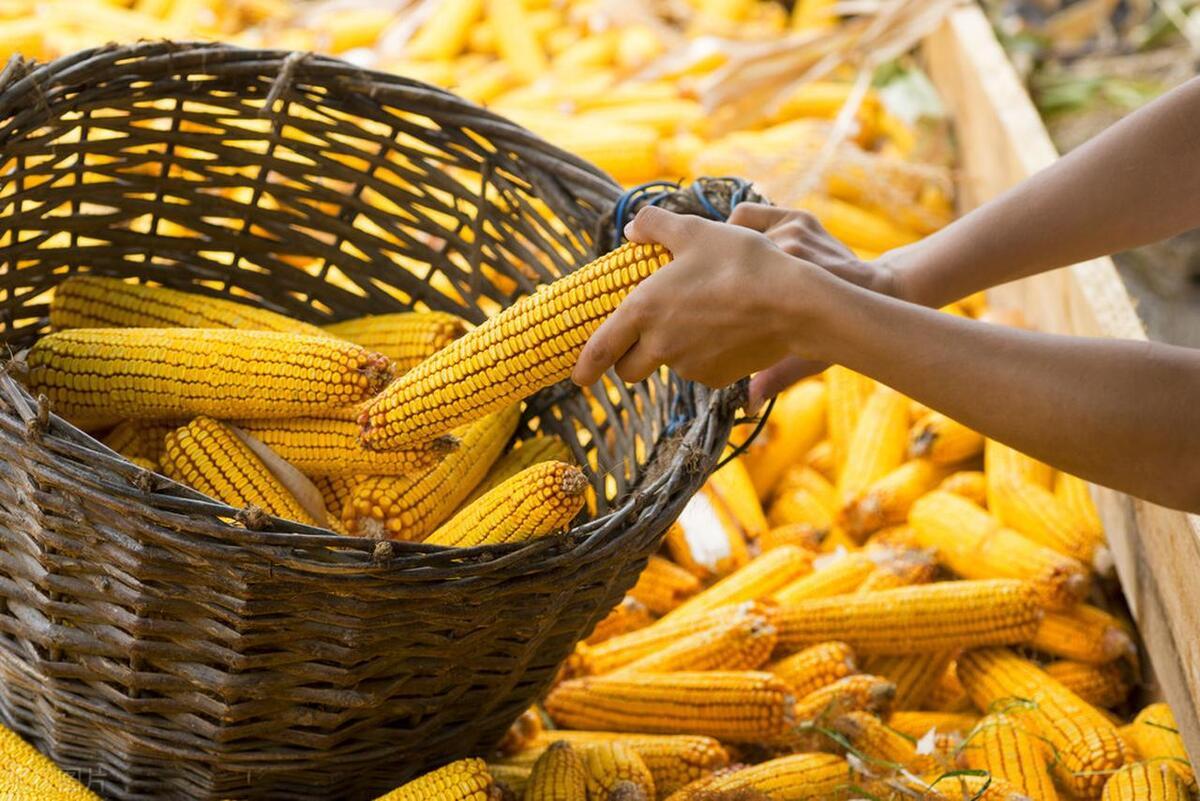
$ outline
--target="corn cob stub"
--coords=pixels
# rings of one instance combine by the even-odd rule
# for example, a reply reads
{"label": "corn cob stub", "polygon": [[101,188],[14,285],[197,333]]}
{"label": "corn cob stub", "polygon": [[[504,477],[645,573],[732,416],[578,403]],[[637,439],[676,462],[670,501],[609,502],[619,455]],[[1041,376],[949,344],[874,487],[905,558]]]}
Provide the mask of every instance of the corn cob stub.
{"label": "corn cob stub", "polygon": [[520,300],[400,377],[368,405],[360,418],[365,444],[376,449],[395,449],[425,441],[508,405],[569,376],[586,340],[636,285],[670,260],[669,253],[660,246],[629,243]]}

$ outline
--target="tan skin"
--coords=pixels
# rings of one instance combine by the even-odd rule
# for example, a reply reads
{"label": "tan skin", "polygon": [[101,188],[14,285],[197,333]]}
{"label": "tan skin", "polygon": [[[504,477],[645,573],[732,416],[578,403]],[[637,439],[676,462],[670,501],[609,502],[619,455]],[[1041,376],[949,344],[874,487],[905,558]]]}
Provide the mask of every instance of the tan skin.
{"label": "tan skin", "polygon": [[1194,79],[1126,119],[1009,192],[922,241],[864,265],[806,214],[744,204],[726,225],[644,208],[625,230],[629,240],[664,244],[674,260],[640,285],[588,341],[572,376],[581,386],[593,383],[612,365],[625,381],[640,380],[662,365],[710,386],[724,386],[752,373],[751,407],[827,363],[838,363],[875,378],[993,438],[1076,475],[1175,508],[1200,513],[1200,352],[1166,344],[1047,335],[939,314],[932,308],[998,284],[1157,240],[1200,226],[1200,79]]}

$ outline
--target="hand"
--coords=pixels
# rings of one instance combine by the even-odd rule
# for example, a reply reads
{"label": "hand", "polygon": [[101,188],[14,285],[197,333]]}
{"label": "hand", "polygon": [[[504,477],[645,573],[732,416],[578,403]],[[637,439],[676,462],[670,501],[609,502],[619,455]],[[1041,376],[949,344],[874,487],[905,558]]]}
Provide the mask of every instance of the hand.
{"label": "hand", "polygon": [[644,379],[665,363],[683,377],[715,387],[725,386],[791,356],[820,360],[819,337],[811,319],[826,286],[837,279],[824,270],[784,253],[765,235],[745,227],[722,224],[651,207],[643,208],[625,230],[631,241],[660,243],[672,252],[673,260],[635,288],[588,340],[571,378],[584,387],[598,380],[606,369],[614,365],[618,376],[630,383]]}

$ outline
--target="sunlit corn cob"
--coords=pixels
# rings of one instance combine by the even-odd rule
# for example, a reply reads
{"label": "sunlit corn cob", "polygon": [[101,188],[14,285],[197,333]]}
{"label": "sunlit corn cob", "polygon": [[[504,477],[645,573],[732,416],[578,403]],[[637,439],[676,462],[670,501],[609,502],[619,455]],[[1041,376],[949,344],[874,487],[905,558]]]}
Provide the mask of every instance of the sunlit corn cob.
{"label": "sunlit corn cob", "polygon": [[1005,524],[1032,540],[1089,565],[1093,564],[1097,551],[1104,545],[1101,531],[1082,528],[1076,517],[1046,488],[1029,481],[1019,480],[988,480],[988,509]]}
{"label": "sunlit corn cob", "polygon": [[830,531],[834,524],[834,516],[831,509],[814,489],[803,485],[794,485],[780,490],[769,507],[768,520],[770,527],[776,527],[800,524],[807,525],[818,531]]}
{"label": "sunlit corn cob", "polygon": [[835,481],[838,468],[836,460],[836,453],[831,439],[826,439],[816,445],[806,454],[804,463],[830,481]]}
{"label": "sunlit corn cob", "polygon": [[901,587],[930,583],[937,574],[937,563],[927,552],[909,549],[877,566],[855,591],[860,594]]}
{"label": "sunlit corn cob", "polygon": [[237,426],[266,445],[283,459],[308,475],[341,476],[363,475],[378,476],[410,475],[430,469],[460,446],[458,438],[449,433],[409,449],[384,452],[371,451],[361,446],[358,426],[351,420],[297,417],[285,419],[238,421]]}
{"label": "sunlit corn cob", "polygon": [[670,796],[666,801],[700,801],[718,798],[737,798],[737,791],[755,791],[767,799],[786,799],[790,801],[822,801],[834,798],[851,783],[848,763],[840,757],[828,754],[796,754],[775,759],[692,783]]}
{"label": "sunlit corn cob", "polygon": [[926,709],[950,713],[960,713],[971,708],[970,700],[957,676],[957,658],[948,666],[931,689],[926,701]]}
{"label": "sunlit corn cob", "polygon": [[939,486],[940,490],[959,495],[969,500],[982,508],[986,508],[987,501],[986,488],[986,475],[981,471],[958,471],[945,478]]}
{"label": "sunlit corn cob", "polygon": [[1054,608],[1068,608],[1086,596],[1090,586],[1089,573],[1080,562],[1036,543],[1002,526],[984,510],[960,496],[939,490],[929,493],[914,504],[908,518],[921,546],[936,550],[939,561],[964,578],[973,579],[994,578],[1020,578],[1034,583],[1046,604]]}
{"label": "sunlit corn cob", "polygon": [[838,522],[848,533],[860,539],[879,528],[904,523],[913,504],[916,500],[936,487],[947,475],[948,469],[923,458],[917,458],[903,464],[873,482],[853,497],[847,500],[840,510]]}
{"label": "sunlit corn cob", "polygon": [[636,751],[619,740],[603,743],[595,743],[580,749],[586,773],[588,798],[609,799],[613,791],[620,782],[630,782],[643,792],[647,801],[655,798],[656,792],[652,774]]}
{"label": "sunlit corn cob", "polygon": [[798,489],[805,489],[831,514],[838,510],[838,499],[836,487],[822,474],[815,469],[805,464],[796,464],[786,470],[776,486],[777,491],[780,495]]}
{"label": "sunlit corn cob", "polygon": [[339,476],[335,477],[321,476],[312,479],[314,485],[320,493],[323,503],[331,521],[340,522],[345,504],[350,498],[357,483],[357,478],[350,476]]}
{"label": "sunlit corn cob", "polygon": [[285,332],[317,337],[326,336],[320,328],[280,314],[228,299],[127,282],[120,279],[95,276],[75,276],[56,287],[50,307],[50,321],[53,330],[100,328],[212,328]]}
{"label": "sunlit corn cob", "polygon": [[805,523],[794,523],[768,529],[758,540],[759,550],[763,553],[785,545],[797,547],[807,551],[818,552],[826,538],[828,532]]}
{"label": "sunlit corn cob", "polygon": [[[824,372],[827,391],[827,430],[833,455],[832,463],[835,472],[844,461],[850,441],[863,408],[877,387],[873,379],[835,364]],[[830,475],[824,470],[820,470],[823,474]]]}
{"label": "sunlit corn cob", "polygon": [[936,759],[927,754],[919,754],[914,740],[890,727],[874,715],[863,711],[852,711],[833,718],[830,723],[831,728],[845,737],[857,754],[866,758],[870,769],[874,771],[881,769],[885,772],[904,769],[920,775],[934,773],[942,767]]}
{"label": "sunlit corn cob", "polygon": [[236,419],[323,415],[341,412],[375,394],[388,378],[387,360],[358,346],[326,337],[306,337],[289,333],[214,329],[136,329],[86,329],[53,334],[40,338],[27,354],[29,388],[47,395],[55,411],[78,424],[119,419],[175,419],[207,414]]}
{"label": "sunlit corn cob", "polygon": [[1124,702],[1132,688],[1131,683],[1125,669],[1121,664],[1114,662],[1100,665],[1070,660],[1062,660],[1045,666],[1046,672],[1089,703],[1095,706],[1105,708],[1116,707]]}
{"label": "sunlit corn cob", "polygon": [[765,617],[743,615],[682,638],[654,653],[646,656],[622,668],[622,672],[641,673],[665,673],[678,671],[739,670],[754,670],[763,665],[769,658],[776,644],[776,633]]}
{"label": "sunlit corn cob", "polygon": [[425,539],[425,543],[455,547],[470,547],[478,545],[517,542],[548,535],[566,527],[584,506],[584,493],[588,486],[587,478],[580,468],[560,462],[542,462],[526,469],[501,484],[458,512]]}
{"label": "sunlit corn cob", "polygon": [[983,452],[984,439],[981,435],[946,416],[936,412],[931,412],[917,423],[910,434],[909,455],[916,458],[925,458],[936,464],[954,464],[977,456]]}
{"label": "sunlit corn cob", "polygon": [[924,801],[1030,801],[1029,797],[1008,782],[991,776],[980,776],[951,771],[925,776],[925,782],[929,789],[919,796]]}
{"label": "sunlit corn cob", "polygon": [[402,786],[381,797],[376,801],[490,801],[493,781],[483,760],[472,758],[457,761],[426,774],[417,779]]}
{"label": "sunlit corn cob", "polygon": [[918,550],[922,547],[918,541],[914,532],[910,526],[902,525],[881,529],[870,536],[864,545],[867,550],[879,547],[904,550]]}
{"label": "sunlit corn cob", "polygon": [[822,557],[815,570],[792,581],[775,592],[770,596],[773,601],[783,606],[791,605],[807,599],[825,598],[853,593],[876,568],[876,563],[866,554],[858,552],[849,552],[836,555]]}
{"label": "sunlit corn cob", "polygon": [[360,483],[344,509],[343,524],[349,533],[378,539],[399,539],[421,541],[449,518],[469,492],[484,476],[501,453],[515,430],[519,417],[519,406],[515,404],[453,432],[460,440],[460,447],[427,472],[401,477],[370,477]]}
{"label": "sunlit corn cob", "polygon": [[487,766],[488,772],[492,776],[495,787],[493,793],[498,789],[501,794],[497,798],[510,798],[521,799],[525,797],[532,771],[530,767],[499,764],[489,762]]}
{"label": "sunlit corn cob", "polygon": [[432,12],[417,31],[406,47],[405,54],[414,59],[448,59],[459,55],[465,47],[468,34],[483,13],[483,0],[447,0],[434,6]]}
{"label": "sunlit corn cob", "polygon": [[663,735],[561,730],[547,732],[528,750],[514,756],[511,761],[515,764],[525,764],[526,760],[537,759],[545,745],[554,740],[564,740],[578,749],[597,743],[619,741],[637,753],[651,772],[658,794],[664,797],[691,782],[705,777],[729,765],[729,756],[724,747],[713,738],[695,735]]}
{"label": "sunlit corn cob", "polygon": [[897,710],[888,718],[888,724],[894,729],[915,739],[920,739],[934,729],[937,733],[967,735],[979,721],[978,715],[966,713],[951,713],[904,710]]}
{"label": "sunlit corn cob", "polygon": [[701,586],[699,581],[694,575],[667,559],[656,555],[651,555],[635,586],[628,593],[638,599],[656,614],[662,615],[677,607],[681,602],[699,592]]}
{"label": "sunlit corn cob", "polygon": [[359,421],[364,425],[364,441],[373,448],[394,449],[433,438],[453,428],[497,410],[567,377],[588,337],[634,286],[670,260],[668,252],[659,246],[627,244],[515,303],[399,378],[368,406]]}
{"label": "sunlit corn cob", "polygon": [[795,700],[790,690],[781,680],[769,673],[745,671],[711,671],[658,674],[619,674],[571,679],[558,684],[546,698],[545,708],[555,721],[566,727],[667,734],[702,734],[733,742],[754,742],[785,734],[793,725]]}
{"label": "sunlit corn cob", "polygon": [[725,508],[738,524],[747,539],[754,540],[767,530],[767,523],[753,483],[740,458],[734,458],[708,478],[707,487],[710,492]]}
{"label": "sunlit corn cob", "polygon": [[398,373],[412,368],[466,332],[466,325],[460,317],[444,312],[401,312],[367,316],[324,326],[323,330],[328,334],[348,340],[387,357]]}
{"label": "sunlit corn cob", "polygon": [[499,55],[521,79],[532,83],[546,72],[548,64],[544,49],[530,23],[529,16],[520,0],[485,0],[488,18],[496,32],[496,47]]}
{"label": "sunlit corn cob", "polygon": [[1189,801],[1192,796],[1184,782],[1166,764],[1151,762],[1139,762],[1123,767],[1107,779],[1103,790],[1102,801]]}
{"label": "sunlit corn cob", "polygon": [[105,445],[129,459],[146,459],[158,462],[162,455],[166,435],[180,426],[183,422],[161,423],[133,420],[126,420],[117,425],[102,441]]}
{"label": "sunlit corn cob", "polygon": [[891,710],[895,696],[895,686],[884,678],[863,674],[845,677],[812,692],[797,701],[795,705],[796,722],[827,723],[839,716],[854,711],[861,711],[886,716]]}
{"label": "sunlit corn cob", "polygon": [[0,797],[16,801],[99,801],[99,797],[62,771],[50,760],[8,728],[0,726],[0,786]]}
{"label": "sunlit corn cob", "polygon": [[1059,472],[1055,476],[1054,491],[1055,496],[1074,518],[1075,524],[1079,529],[1088,532],[1090,537],[1098,541],[1104,541],[1103,525],[1091,494],[1088,483],[1070,474]]}
{"label": "sunlit corn cob", "polygon": [[1058,795],[1050,776],[1049,763],[1054,757],[1036,732],[1028,729],[1022,720],[1000,713],[993,713],[979,721],[962,746],[962,754],[969,769],[986,771],[992,776],[1005,780],[1031,797],[1043,801],[1057,801]]}
{"label": "sunlit corn cob", "polygon": [[553,435],[540,435],[527,439],[517,441],[510,450],[498,459],[481,482],[463,502],[464,506],[471,503],[486,492],[525,469],[541,462],[554,461],[572,463],[574,459],[569,447],[561,438]]}
{"label": "sunlit corn cob", "polygon": [[931,690],[954,657],[954,653],[949,651],[932,651],[932,652],[898,656],[875,656],[864,660],[863,672],[886,679],[896,686],[895,706],[899,709],[917,709],[923,705]]}
{"label": "sunlit corn cob", "polygon": [[778,676],[793,688],[797,698],[802,698],[819,689],[858,672],[853,650],[846,643],[834,641],[817,644],[801,650],[767,666],[766,670]]}
{"label": "sunlit corn cob", "polygon": [[597,624],[593,632],[579,648],[583,648],[587,645],[598,644],[622,635],[642,629],[650,625],[655,620],[648,609],[641,602],[627,595],[608,615]]}
{"label": "sunlit corn cob", "polygon": [[1174,771],[1181,777],[1192,792],[1196,791],[1197,780],[1183,743],[1176,720],[1170,708],[1164,703],[1153,703],[1142,709],[1126,730],[1126,734],[1138,758],[1154,764],[1162,764]]}
{"label": "sunlit corn cob", "polygon": [[882,215],[832,197],[812,195],[804,199],[802,207],[813,214],[831,235],[850,246],[881,253],[909,244],[919,239],[919,235],[893,222]]}
{"label": "sunlit corn cob", "polygon": [[820,441],[826,431],[826,413],[825,404],[827,392],[824,383],[815,380],[802,382],[777,396],[775,407],[759,439],[752,443],[743,458],[760,499],[766,502],[785,472],[791,466],[800,463],[808,451]]}
{"label": "sunlit corn cob", "polygon": [[799,576],[811,571],[813,554],[795,546],[782,546],[762,554],[743,567],[687,600],[663,618],[664,621],[678,620],[699,615],[720,607],[741,602],[768,598]]}
{"label": "sunlit corn cob", "polygon": [[317,521],[233,429],[208,417],[200,417],[166,436],[161,466],[163,474],[233,507],[240,508],[255,507],[268,514],[315,526],[325,525],[325,521]]}
{"label": "sunlit corn cob", "polygon": [[1136,646],[1121,621],[1105,611],[1093,606],[1081,604],[1068,610],[1046,614],[1029,644],[1042,652],[1063,658],[1101,665],[1136,653]]}
{"label": "sunlit corn cob", "polygon": [[1114,725],[1098,711],[1030,662],[1003,648],[989,648],[966,652],[958,661],[959,676],[977,708],[1005,711],[1012,717],[1032,727],[1058,755],[1053,771],[1061,785],[1075,795],[1088,799],[1099,798],[1106,772],[1122,767],[1126,759],[1123,743]]}
{"label": "sunlit corn cob", "polygon": [[902,655],[960,648],[1024,642],[1034,633],[1042,615],[1038,597],[1030,583],[1013,580],[948,581],[861,594],[800,601],[780,608],[775,614],[780,649],[794,650],[815,643],[836,639],[846,642],[860,655]]}
{"label": "sunlit corn cob", "polygon": [[535,705],[526,710],[512,723],[501,741],[497,746],[497,751],[502,754],[509,754],[527,748],[545,732],[545,726],[540,713]]}
{"label": "sunlit corn cob", "polygon": [[673,560],[697,577],[706,580],[723,577],[746,564],[750,558],[746,540],[740,527],[725,508],[705,486],[688,501],[679,517],[670,527],[665,538],[665,544]]}
{"label": "sunlit corn cob", "polygon": [[993,481],[1005,481],[1026,480],[1048,489],[1052,486],[1053,470],[1049,466],[996,441],[987,438],[984,451],[985,470],[989,483],[989,490]]}
{"label": "sunlit corn cob", "polygon": [[888,386],[879,385],[865,403],[848,443],[837,485],[840,503],[843,507],[852,502],[877,480],[885,476],[901,464],[904,458],[908,428],[908,399]]}

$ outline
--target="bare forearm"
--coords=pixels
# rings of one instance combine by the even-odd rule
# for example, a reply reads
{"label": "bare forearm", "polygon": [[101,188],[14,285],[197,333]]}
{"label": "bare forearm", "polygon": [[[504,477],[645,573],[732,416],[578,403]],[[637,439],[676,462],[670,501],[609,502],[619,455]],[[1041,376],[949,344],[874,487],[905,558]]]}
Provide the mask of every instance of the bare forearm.
{"label": "bare forearm", "polygon": [[1150,343],[1054,336],[989,325],[934,312],[839,282],[828,305],[829,358],[885,383],[991,437],[1083,478],[1170,506],[1200,511],[1200,399],[1200,353],[1186,349]]}
{"label": "bare forearm", "polygon": [[1194,79],[1131,115],[1020,185],[921,242],[890,255],[886,263],[895,271],[897,295],[911,301],[934,307],[1005,282],[1166,238],[1200,225],[1200,79]]}

